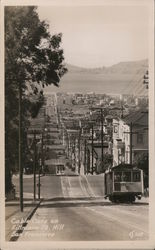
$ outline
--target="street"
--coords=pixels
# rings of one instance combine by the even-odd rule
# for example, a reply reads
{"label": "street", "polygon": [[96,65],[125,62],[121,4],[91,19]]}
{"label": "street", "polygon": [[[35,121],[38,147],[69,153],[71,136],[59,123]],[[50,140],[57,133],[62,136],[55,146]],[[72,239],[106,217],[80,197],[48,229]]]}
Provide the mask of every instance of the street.
{"label": "street", "polygon": [[[103,198],[104,192],[104,176],[77,176],[70,175],[66,176],[41,176],[41,196],[43,200],[33,216],[28,222],[21,235],[19,236],[18,241],[31,241],[35,240],[46,241],[76,241],[80,240],[84,241],[107,240],[145,240],[148,236],[148,204],[142,201],[136,202],[133,204],[114,204]],[[34,182],[32,177],[24,179],[25,188],[25,192],[32,192],[33,186],[29,184]]]}
{"label": "street", "polygon": [[15,242],[21,247],[21,241],[29,244],[45,242],[56,246],[59,241],[61,246],[68,241],[81,244],[85,241],[89,241],[91,247],[98,242],[104,247],[112,241],[112,248],[117,247],[114,241],[119,241],[121,247],[130,241],[127,247],[138,247],[141,241],[151,247],[154,233],[151,214],[154,204],[152,200],[153,193],[154,155],[154,132],[152,124],[154,124],[154,95],[152,67],[154,60],[152,51],[154,48],[150,38],[154,30],[153,1],[147,5],[140,1],[133,1],[129,4],[119,0],[114,4],[105,0],[101,1],[68,1],[47,4],[23,5],[2,3],[4,32],[4,80],[5,121],[3,125],[2,148],[2,168],[3,179],[2,183],[2,225],[5,217],[4,227],[5,232],[1,238],[9,244]]}
{"label": "street", "polygon": [[[68,168],[65,163],[63,174],[59,171],[52,172],[41,176],[41,186],[40,193],[41,201],[40,205],[36,210],[31,219],[28,220],[17,237],[17,241],[100,241],[104,240],[108,241],[117,240],[144,240],[148,239],[148,202],[145,198],[132,204],[128,203],[112,203],[108,200],[104,199],[105,192],[104,187],[104,174],[96,175],[84,174],[84,166],[81,160],[80,167],[80,176],[78,172],[77,162],[75,165],[75,171],[72,167]],[[53,144],[56,156],[54,156],[51,150],[48,156],[48,161],[44,161],[46,165],[49,160],[49,169],[53,170],[52,166],[53,162],[58,165],[58,155],[59,153],[64,157],[66,157],[65,152],[61,148],[68,139],[64,139],[64,132],[58,129],[53,127],[54,125],[49,124],[48,129],[48,135],[53,136],[54,134],[57,139],[57,144]],[[34,183],[33,174],[29,175],[24,175],[23,183],[24,197],[25,201],[30,199],[33,200],[34,188]],[[52,119],[57,118],[57,123],[61,123],[63,128],[62,118],[57,112],[57,100],[55,97],[52,102],[55,102],[55,110],[47,104],[46,109],[50,116],[53,115]],[[19,176],[17,175],[13,177],[13,182],[15,186],[17,197],[19,194]],[[71,152],[70,160],[73,157],[72,163],[75,162],[75,158],[79,159],[79,150],[76,156],[74,150],[68,147],[70,154]],[[37,184],[39,183],[38,174],[36,174],[36,198],[38,198],[38,188]],[[44,140],[44,142],[49,148],[52,147],[49,142]],[[54,169],[58,169],[57,165],[55,165]],[[15,226],[17,222],[14,220]],[[49,130],[53,128],[55,130]]]}

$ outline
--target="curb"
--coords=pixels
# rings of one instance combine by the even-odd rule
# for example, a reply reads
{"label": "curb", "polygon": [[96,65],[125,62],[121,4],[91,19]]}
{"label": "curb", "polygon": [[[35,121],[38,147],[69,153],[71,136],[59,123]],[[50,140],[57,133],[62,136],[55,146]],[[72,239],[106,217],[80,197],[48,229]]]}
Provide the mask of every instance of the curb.
{"label": "curb", "polygon": [[17,241],[20,236],[20,235],[23,231],[26,226],[27,226],[28,222],[32,217],[36,211],[37,209],[40,205],[42,201],[41,199],[38,203],[37,205],[36,203],[36,207],[31,210],[28,214],[24,220],[24,221],[20,226],[21,229],[19,229],[15,232],[15,236],[13,236],[8,240],[11,241]]}

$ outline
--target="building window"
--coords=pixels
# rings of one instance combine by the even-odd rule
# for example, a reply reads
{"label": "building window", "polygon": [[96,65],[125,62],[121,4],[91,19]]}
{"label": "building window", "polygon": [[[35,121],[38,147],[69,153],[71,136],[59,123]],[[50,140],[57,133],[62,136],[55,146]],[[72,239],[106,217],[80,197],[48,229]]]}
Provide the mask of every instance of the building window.
{"label": "building window", "polygon": [[118,133],[118,126],[116,124],[114,127],[114,133]]}
{"label": "building window", "polygon": [[143,143],[143,134],[138,133],[137,136],[137,143],[139,144]]}

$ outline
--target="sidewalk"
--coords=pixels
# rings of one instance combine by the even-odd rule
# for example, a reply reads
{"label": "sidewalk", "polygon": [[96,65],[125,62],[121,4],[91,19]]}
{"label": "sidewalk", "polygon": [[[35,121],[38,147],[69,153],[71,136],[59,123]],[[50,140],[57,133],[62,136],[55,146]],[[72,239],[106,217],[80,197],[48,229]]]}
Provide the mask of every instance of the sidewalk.
{"label": "sidewalk", "polygon": [[27,223],[27,220],[31,219],[31,218],[36,210],[40,204],[40,201],[34,201],[31,194],[24,193],[24,200],[23,204],[24,204],[23,212],[20,211],[20,204],[18,196],[15,200],[10,201],[6,201],[5,206],[5,222],[6,220],[5,237],[6,241],[16,241],[23,230]]}
{"label": "sidewalk", "polygon": [[149,205],[149,197],[142,196],[142,198],[140,200],[136,199],[136,202],[142,203],[146,203],[147,204],[148,203]]}

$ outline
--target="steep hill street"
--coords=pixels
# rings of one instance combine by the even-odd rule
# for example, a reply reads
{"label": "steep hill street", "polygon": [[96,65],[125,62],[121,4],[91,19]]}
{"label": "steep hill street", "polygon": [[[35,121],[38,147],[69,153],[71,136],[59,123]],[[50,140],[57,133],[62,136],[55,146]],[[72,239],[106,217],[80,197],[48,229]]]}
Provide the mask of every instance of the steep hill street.
{"label": "steep hill street", "polygon": [[[41,177],[41,196],[43,199],[39,207],[18,238],[19,241],[29,241],[33,240],[48,241],[60,241],[89,240],[87,241],[96,240],[143,240],[148,238],[148,205],[144,199],[134,204],[114,204],[103,198],[104,190],[104,176],[67,176],[45,176]],[[30,194],[33,192],[33,188],[31,184],[34,180],[31,178],[24,178],[25,192]],[[18,179],[16,176],[15,181],[16,185],[18,185]]]}
{"label": "steep hill street", "polygon": [[[75,129],[74,125],[74,121],[80,124],[78,119],[72,120],[72,118],[64,122],[65,113],[63,113],[58,104],[57,95],[51,96],[47,96],[45,105],[42,109],[37,119],[33,121],[31,128],[32,132],[42,124],[41,134],[35,142],[33,134],[29,134],[29,139],[31,143],[36,143],[36,151],[41,158],[35,163],[36,167],[35,172],[33,166],[30,174],[24,174],[23,184],[24,210],[28,212],[28,207],[33,205],[25,202],[34,203],[39,200],[39,192],[38,185],[40,181],[40,195],[41,201],[37,208],[32,214],[31,218],[21,225],[16,225],[16,211],[14,211],[13,218],[9,214],[9,207],[6,207],[7,223],[7,235],[11,236],[11,239],[19,241],[99,241],[105,240],[107,241],[118,240],[144,240],[148,239],[148,198],[142,197],[142,201],[137,201],[133,203],[113,203],[105,199],[105,174],[101,171],[99,175],[93,165],[94,169],[92,173],[92,163],[95,159],[97,165],[97,157],[92,160],[92,151],[91,146],[95,148],[93,130],[89,129],[89,137],[87,142],[90,155],[86,156],[88,161],[86,165],[86,157],[85,131],[81,136],[81,128]],[[19,174],[13,176],[13,184],[15,185],[16,197],[19,197]],[[98,152],[98,157],[101,157],[101,148],[93,152]],[[9,231],[10,224],[15,230]],[[35,196],[36,200],[34,199],[34,182],[35,184]],[[39,165],[42,169],[39,175]],[[66,126],[70,126],[71,121],[71,129]],[[19,230],[21,226],[22,230]]]}

